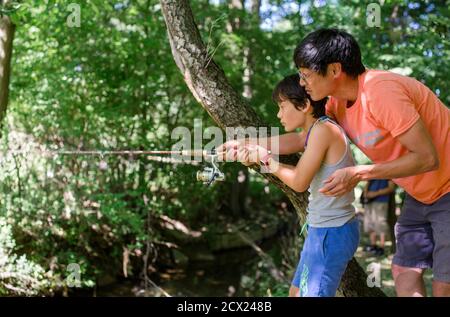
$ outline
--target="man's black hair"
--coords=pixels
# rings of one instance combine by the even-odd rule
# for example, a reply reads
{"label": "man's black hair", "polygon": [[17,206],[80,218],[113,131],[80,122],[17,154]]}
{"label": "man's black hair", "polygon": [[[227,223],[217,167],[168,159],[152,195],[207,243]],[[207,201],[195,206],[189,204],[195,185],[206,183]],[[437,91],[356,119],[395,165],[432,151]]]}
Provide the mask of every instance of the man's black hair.
{"label": "man's black hair", "polygon": [[308,99],[313,109],[313,113],[312,114],[314,118],[318,118],[325,115],[325,106],[327,101],[327,97],[318,101],[313,101],[310,97],[306,92],[304,87],[299,84],[300,78],[299,74],[294,74],[286,77],[277,84],[272,94],[272,98],[275,103],[281,103],[282,101],[289,100],[294,106],[298,110],[303,109],[306,105]]}
{"label": "man's black hair", "polygon": [[354,37],[345,31],[337,29],[320,29],[307,35],[297,46],[294,53],[294,61],[297,67],[308,68],[324,76],[327,70],[327,66],[332,63],[341,63],[343,71],[350,76],[354,78],[366,71],[361,59],[361,52],[358,44]]}

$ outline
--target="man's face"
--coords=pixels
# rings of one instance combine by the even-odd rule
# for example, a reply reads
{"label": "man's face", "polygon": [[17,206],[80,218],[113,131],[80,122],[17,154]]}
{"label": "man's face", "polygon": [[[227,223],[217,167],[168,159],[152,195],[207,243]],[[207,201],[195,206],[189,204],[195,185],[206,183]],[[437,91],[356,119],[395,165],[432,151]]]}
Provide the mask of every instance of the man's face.
{"label": "man's face", "polygon": [[304,87],[306,91],[314,101],[320,100],[330,95],[333,91],[334,83],[332,76],[330,74],[328,67],[327,72],[324,77],[318,73],[307,68],[299,68],[300,80],[300,85]]}

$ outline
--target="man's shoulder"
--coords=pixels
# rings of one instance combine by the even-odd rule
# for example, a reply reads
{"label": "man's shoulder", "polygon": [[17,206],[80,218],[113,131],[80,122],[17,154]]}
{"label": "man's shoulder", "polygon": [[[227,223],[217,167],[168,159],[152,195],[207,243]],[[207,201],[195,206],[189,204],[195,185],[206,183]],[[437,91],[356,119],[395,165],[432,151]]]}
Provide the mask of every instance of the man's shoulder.
{"label": "man's shoulder", "polygon": [[369,93],[375,91],[382,91],[387,92],[395,86],[398,85],[402,86],[416,81],[414,78],[402,75],[391,71],[377,70],[368,70],[365,74],[362,85],[365,93]]}
{"label": "man's shoulder", "polygon": [[413,82],[415,79],[388,71],[370,70],[365,76],[362,84],[361,99],[361,103],[363,104],[363,108],[371,113],[374,111],[385,109],[393,102],[398,104],[398,101],[410,96],[413,92],[412,91],[417,87]]}

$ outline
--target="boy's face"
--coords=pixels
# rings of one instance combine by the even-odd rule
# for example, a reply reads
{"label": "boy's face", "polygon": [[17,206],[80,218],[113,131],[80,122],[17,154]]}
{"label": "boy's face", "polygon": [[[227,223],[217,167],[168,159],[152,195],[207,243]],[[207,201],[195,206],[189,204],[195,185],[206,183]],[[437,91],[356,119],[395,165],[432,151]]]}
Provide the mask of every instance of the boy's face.
{"label": "boy's face", "polygon": [[279,103],[278,102],[279,110],[276,116],[280,119],[280,123],[284,126],[286,132],[290,132],[295,130],[297,128],[301,127],[304,123],[307,109],[309,109],[309,105],[303,109],[297,109],[291,101],[286,99]]}
{"label": "boy's face", "polygon": [[326,76],[322,76],[318,73],[307,68],[299,68],[300,80],[300,85],[304,87],[306,91],[310,96],[312,100],[317,101],[322,99],[332,94],[333,88],[335,84],[333,77],[328,65]]}

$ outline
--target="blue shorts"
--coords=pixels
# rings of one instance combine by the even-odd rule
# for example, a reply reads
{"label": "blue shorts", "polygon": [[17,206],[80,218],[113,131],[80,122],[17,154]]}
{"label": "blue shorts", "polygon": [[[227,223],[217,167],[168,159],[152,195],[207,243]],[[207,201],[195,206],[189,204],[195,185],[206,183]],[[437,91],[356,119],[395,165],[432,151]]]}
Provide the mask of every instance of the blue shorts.
{"label": "blue shorts", "polygon": [[331,297],[335,295],[340,282],[348,263],[351,259],[357,249],[359,242],[359,222],[356,217],[351,220],[342,226],[338,227],[317,228],[308,226],[308,234],[301,253],[299,263],[293,280],[292,285],[299,288],[300,293],[300,297]]}

